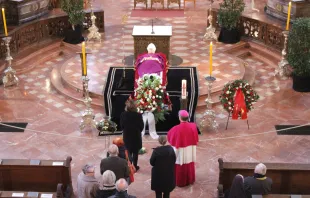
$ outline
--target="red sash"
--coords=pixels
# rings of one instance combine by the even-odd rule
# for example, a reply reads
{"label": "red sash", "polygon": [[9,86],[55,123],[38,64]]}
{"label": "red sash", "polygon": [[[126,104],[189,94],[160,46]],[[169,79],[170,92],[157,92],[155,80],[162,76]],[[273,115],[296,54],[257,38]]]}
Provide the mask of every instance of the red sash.
{"label": "red sash", "polygon": [[247,110],[244,95],[241,89],[239,88],[236,93],[234,100],[234,105],[232,115],[232,119],[238,119],[239,115],[241,118],[242,119],[247,119]]}

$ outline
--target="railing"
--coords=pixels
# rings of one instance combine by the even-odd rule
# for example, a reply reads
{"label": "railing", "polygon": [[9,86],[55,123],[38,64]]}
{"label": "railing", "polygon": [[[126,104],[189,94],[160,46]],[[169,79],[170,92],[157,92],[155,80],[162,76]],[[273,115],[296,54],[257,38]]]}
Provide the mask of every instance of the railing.
{"label": "railing", "polygon": [[[267,46],[277,50],[282,50],[284,42],[283,29],[277,25],[271,24],[244,16],[241,16],[239,23],[239,29],[241,33],[243,38],[253,40],[262,43]],[[217,22],[217,10],[213,9],[212,8],[213,23],[218,30],[220,28]]]}
{"label": "railing", "polygon": [[[62,38],[67,28],[70,28],[71,26],[68,21],[68,16],[62,12],[58,12],[57,14],[46,17],[21,25],[17,27],[13,30],[9,32],[9,36],[13,38],[12,39],[10,45],[11,54],[16,54],[35,43],[41,42],[48,39],[58,38]],[[100,9],[96,9],[98,10],[94,10],[94,14],[97,18],[96,21],[96,25],[99,29],[100,33],[104,31],[104,11]],[[5,58],[6,48],[2,39],[1,38],[0,49],[0,58]],[[86,28],[90,27],[92,24],[90,18],[90,11],[88,10],[85,17],[85,23],[87,23]]]}

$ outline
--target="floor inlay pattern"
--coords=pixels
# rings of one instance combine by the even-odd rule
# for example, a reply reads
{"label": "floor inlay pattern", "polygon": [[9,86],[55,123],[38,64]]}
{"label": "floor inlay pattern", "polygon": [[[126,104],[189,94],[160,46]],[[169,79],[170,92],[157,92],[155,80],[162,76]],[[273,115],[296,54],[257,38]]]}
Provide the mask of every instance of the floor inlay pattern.
{"label": "floor inlay pattern", "polygon": [[[259,58],[251,56],[244,60],[256,71],[254,88],[259,94],[261,98],[255,105],[255,109],[248,114],[250,126],[248,131],[245,120],[234,120],[229,122],[228,130],[225,130],[227,114],[220,105],[213,106],[217,116],[216,120],[219,124],[219,131],[215,132],[205,129],[200,137],[197,152],[196,184],[182,188],[177,188],[171,193],[171,198],[209,198],[216,196],[218,177],[218,166],[217,159],[221,157],[229,161],[282,162],[309,163],[310,149],[310,138],[306,136],[277,136],[273,125],[280,124],[307,124],[310,119],[310,94],[293,92],[291,79],[282,80],[274,76],[274,65],[269,65]],[[72,167],[73,188],[76,188],[76,177],[85,163],[92,163],[97,165],[96,174],[99,178],[99,162],[105,155],[105,139],[97,137],[96,130],[80,132],[78,128],[81,119],[80,112],[85,109],[84,104],[58,93],[51,83],[49,77],[53,68],[65,65],[65,75],[78,86],[80,82],[80,65],[78,57],[73,53],[38,62],[34,69],[26,73],[19,75],[20,83],[18,87],[6,88],[0,87],[0,121],[7,122],[29,122],[25,133],[0,133],[0,158],[63,159],[68,155],[73,156]],[[124,55],[121,42],[125,42],[125,56],[133,55],[133,42],[131,34],[133,25],[144,25],[150,22],[150,18],[129,18],[124,28],[125,33],[123,38],[121,21],[122,15],[126,14],[130,16],[130,12],[133,7],[133,1],[125,0],[118,1],[97,1],[93,3],[103,7],[105,11],[105,30],[102,43],[91,42],[87,45],[92,54],[89,58],[89,68],[91,90],[95,92],[101,92],[106,78],[106,72],[110,66],[120,66]],[[197,0],[196,10],[191,3],[186,3],[185,18],[170,18],[160,19],[163,25],[173,24],[174,33],[171,42],[171,53],[183,58],[182,66],[192,65],[197,67],[199,71],[200,94],[207,93],[203,78],[208,74],[208,47],[202,39],[206,26],[206,17],[207,1]],[[155,198],[155,193],[150,190],[150,182],[151,168],[149,161],[153,148],[159,144],[146,136],[143,144],[149,152],[139,157],[140,170],[135,176],[135,181],[129,188],[129,193],[135,195],[139,198]],[[213,68],[221,73],[213,74],[219,78],[218,83],[224,83],[231,79],[236,79],[244,73],[241,71],[242,61],[230,55],[225,54],[226,50],[233,46],[216,43],[214,64],[219,64]],[[105,109],[94,107],[97,121],[103,114]],[[204,109],[197,111],[196,117],[198,124],[203,116]]]}

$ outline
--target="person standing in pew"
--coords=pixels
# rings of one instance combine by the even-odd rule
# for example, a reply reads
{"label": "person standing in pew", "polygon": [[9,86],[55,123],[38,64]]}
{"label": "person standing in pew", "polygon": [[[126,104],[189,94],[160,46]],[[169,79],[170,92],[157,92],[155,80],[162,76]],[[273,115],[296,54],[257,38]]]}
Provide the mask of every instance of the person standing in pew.
{"label": "person standing in pew", "polygon": [[[111,142],[114,144],[118,147],[119,152],[118,157],[122,158],[126,160],[126,150],[123,139],[124,138],[118,137],[116,138]],[[110,154],[107,151],[107,156],[108,158]]]}
{"label": "person standing in pew", "polygon": [[103,174],[106,170],[110,170],[113,171],[116,176],[116,178],[117,180],[121,178],[129,178],[129,171],[128,164],[126,160],[119,157],[118,156],[119,151],[117,146],[115,144],[111,144],[108,149],[110,156],[101,160],[100,167],[100,173]]}
{"label": "person standing in pew", "polygon": [[110,196],[114,195],[116,192],[115,181],[116,183],[116,178],[115,174],[111,171],[110,170],[106,170],[103,174],[102,177],[102,181],[100,183],[99,190],[97,190],[96,197],[97,198],[108,198]]}
{"label": "person standing in pew", "polygon": [[254,171],[254,176],[250,176],[245,178],[244,181],[244,186],[247,193],[247,194],[254,195],[265,195],[271,193],[272,187],[272,179],[267,177],[266,176],[267,169],[265,165],[262,163],[257,164]]}
{"label": "person standing in pew", "polygon": [[128,189],[128,185],[127,181],[123,178],[122,178],[118,180],[117,179],[116,186],[117,192],[113,195],[107,198],[136,198],[136,196],[129,195],[127,191]]}
{"label": "person standing in pew", "polygon": [[238,174],[234,177],[234,179],[232,183],[231,188],[226,191],[225,194],[224,198],[248,198],[252,196],[250,196],[248,197],[245,191],[244,186],[244,179],[242,175]]}
{"label": "person standing in pew", "polygon": [[165,145],[167,141],[167,140],[166,136],[159,136],[158,141],[161,146],[154,148],[152,155],[150,159],[150,164],[154,167],[152,168],[151,183],[151,189],[154,190],[156,194],[156,198],[169,198],[170,196],[170,192],[174,189],[176,185],[175,180],[175,168],[176,156],[173,148],[169,145]]}
{"label": "person standing in pew", "polygon": [[99,183],[95,177],[94,175],[95,173],[95,166],[87,164],[83,167],[82,172],[78,175],[77,182],[77,197],[80,198],[95,198],[96,196],[96,192],[99,188]]}

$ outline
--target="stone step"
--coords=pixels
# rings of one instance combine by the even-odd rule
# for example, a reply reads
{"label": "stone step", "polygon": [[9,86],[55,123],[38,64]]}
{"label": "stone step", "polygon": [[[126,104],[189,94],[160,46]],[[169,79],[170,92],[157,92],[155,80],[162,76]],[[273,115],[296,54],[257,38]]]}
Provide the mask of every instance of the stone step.
{"label": "stone step", "polygon": [[250,44],[249,42],[250,48],[249,47],[251,54],[252,55],[258,58],[264,62],[272,66],[277,67],[278,64],[281,60],[281,52],[277,51],[274,50],[260,44],[253,42],[251,42]]}
{"label": "stone step", "polygon": [[[60,40],[56,40],[51,41],[46,41],[26,49],[19,53],[17,57],[13,57],[12,67],[16,70],[17,74],[20,74],[25,73],[33,69],[39,61],[43,61],[52,58],[50,57],[55,57],[59,55],[59,51],[58,49],[60,45]],[[40,57],[39,59],[36,57]]]}
{"label": "stone step", "polygon": [[[54,67],[51,73],[50,77],[52,85],[54,86],[57,91],[66,96],[74,100],[78,101],[83,102],[83,96],[82,85],[78,88],[71,86],[64,80],[62,75],[61,74],[62,65],[57,66],[59,67]],[[66,43],[62,43],[61,50],[61,52],[62,56],[66,59],[70,59],[73,55],[74,57],[75,53],[80,51],[80,47],[78,45],[74,45]],[[94,106],[103,107],[103,98],[102,96],[98,96],[91,93],[90,92],[90,96],[92,99],[92,105]],[[60,49],[56,50],[59,55]]]}
{"label": "stone step", "polygon": [[[63,82],[60,73],[60,68],[58,67],[54,67],[50,75],[51,84],[53,85],[58,92],[74,100],[76,100],[82,102],[83,102],[83,96],[81,91],[79,90],[75,90],[70,87],[66,86]],[[90,97],[92,98],[92,105],[96,106],[103,107],[103,99],[94,97]]]}
{"label": "stone step", "polygon": [[[254,85],[255,79],[255,73],[254,69],[253,69],[248,65],[246,64],[244,65],[245,69],[245,73],[242,79],[246,81],[251,85]],[[200,95],[198,99],[197,108],[198,109],[200,109],[206,107],[206,105],[205,100],[207,99],[207,95],[206,94],[204,95]],[[213,92],[211,94],[211,99],[213,102],[213,104],[217,104],[220,103],[219,97],[221,93],[222,90],[217,90],[219,91]],[[249,56],[244,57],[245,58]]]}
{"label": "stone step", "polygon": [[[48,40],[37,44],[30,47],[20,52],[16,55],[12,55],[13,59],[12,63],[12,67],[16,70],[17,74],[21,74],[29,71],[33,69],[38,62],[51,57],[59,55],[56,53],[52,53],[58,48],[60,44],[60,40],[58,39],[51,39],[53,40]],[[0,66],[0,73],[2,73],[6,67],[7,63],[6,61],[2,60],[1,59]],[[41,58],[35,58],[39,56]]]}
{"label": "stone step", "polygon": [[[67,62],[66,61],[60,69],[60,73],[63,85],[74,90],[78,92],[83,92],[83,86],[81,81],[81,84],[77,85],[76,84],[71,82],[67,75],[65,75],[65,71],[66,67],[64,66]],[[103,95],[100,93],[94,93],[96,92],[89,91],[90,97],[94,97],[102,100],[103,102]]]}

